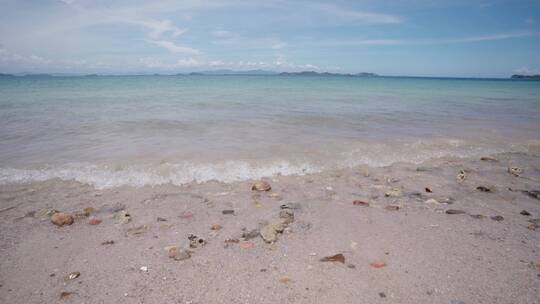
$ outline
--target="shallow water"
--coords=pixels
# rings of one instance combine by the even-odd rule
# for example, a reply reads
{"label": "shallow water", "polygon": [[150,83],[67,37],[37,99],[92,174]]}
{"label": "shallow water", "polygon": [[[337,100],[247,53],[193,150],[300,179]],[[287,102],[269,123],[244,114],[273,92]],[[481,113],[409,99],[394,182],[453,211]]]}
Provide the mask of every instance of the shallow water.
{"label": "shallow water", "polygon": [[26,182],[53,178],[74,179],[101,188],[129,185],[137,186],[170,183],[178,184],[216,180],[227,182],[276,175],[304,174],[357,165],[383,166],[400,161],[417,163],[435,157],[467,157],[509,151],[527,151],[540,148],[540,82],[527,81],[405,78],[292,77],[272,76],[112,76],[108,77],[0,77],[0,183]]}

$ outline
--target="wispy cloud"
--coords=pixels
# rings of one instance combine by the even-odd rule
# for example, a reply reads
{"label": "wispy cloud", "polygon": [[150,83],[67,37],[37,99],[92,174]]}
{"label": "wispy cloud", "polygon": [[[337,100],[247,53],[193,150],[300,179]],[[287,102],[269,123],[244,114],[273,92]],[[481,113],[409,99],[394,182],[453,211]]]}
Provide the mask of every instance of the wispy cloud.
{"label": "wispy cloud", "polygon": [[334,4],[311,2],[303,2],[304,6],[321,12],[333,18],[338,22],[349,21],[364,24],[396,24],[405,22],[405,18],[397,15],[378,13],[358,10],[342,7]]}
{"label": "wispy cloud", "polygon": [[536,69],[532,69],[527,67],[522,67],[517,69],[516,69],[512,71],[513,73],[523,75],[538,75],[540,74],[540,70]]}
{"label": "wispy cloud", "polygon": [[198,50],[190,47],[182,46],[178,45],[173,42],[165,40],[148,40],[148,42],[165,49],[173,53],[177,54],[198,55],[202,52]]}

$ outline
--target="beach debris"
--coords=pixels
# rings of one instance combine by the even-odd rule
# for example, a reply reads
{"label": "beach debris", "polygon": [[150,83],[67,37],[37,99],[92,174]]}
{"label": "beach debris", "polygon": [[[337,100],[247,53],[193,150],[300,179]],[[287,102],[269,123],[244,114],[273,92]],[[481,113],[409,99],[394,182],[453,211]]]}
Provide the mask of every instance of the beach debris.
{"label": "beach debris", "polygon": [[239,246],[243,249],[250,249],[255,247],[255,244],[253,242],[249,241],[243,241],[239,243]]}
{"label": "beach debris", "polygon": [[386,205],[384,209],[388,211],[398,211],[400,208],[400,206],[396,205],[388,205],[387,207]]}
{"label": "beach debris", "polygon": [[127,224],[131,219],[131,217],[129,213],[125,210],[121,210],[121,211],[116,212],[113,217],[116,223],[119,224]]}
{"label": "beach debris", "polygon": [[345,262],[345,258],[343,254],[341,253],[339,253],[331,256],[327,256],[320,259],[319,261],[324,262],[338,262],[344,264]]}
{"label": "beach debris", "polygon": [[251,189],[255,191],[267,191],[271,190],[271,184],[265,181],[258,181],[253,184]]}
{"label": "beach debris", "polygon": [[532,262],[529,262],[527,266],[529,267],[527,268],[533,269],[535,270],[540,269],[540,264]]}
{"label": "beach debris", "polygon": [[115,241],[113,240],[106,240],[108,241],[104,241],[100,244],[103,245],[111,245],[115,244]]}
{"label": "beach debris", "polygon": [[467,175],[466,171],[462,169],[461,169],[456,177],[456,178],[458,182],[462,182],[466,179]]}
{"label": "beach debris", "polygon": [[285,203],[287,204],[283,204],[279,207],[282,209],[286,209],[297,210],[303,209],[302,208],[301,204],[297,203]]}
{"label": "beach debris", "polygon": [[242,238],[245,240],[247,240],[255,238],[259,236],[260,232],[260,230],[258,229],[253,229],[248,232],[244,231],[242,234]]}
{"label": "beach debris", "polygon": [[353,205],[357,206],[361,206],[368,207],[369,205],[369,203],[361,200],[354,200],[353,203]]}
{"label": "beach debris", "polygon": [[446,214],[453,215],[465,214],[466,212],[462,210],[453,209],[449,209],[445,211]]}
{"label": "beach debris", "polygon": [[166,218],[158,217],[157,217],[156,221],[160,222],[164,222],[168,220]]}
{"label": "beach debris", "polygon": [[52,208],[43,208],[33,214],[33,217],[37,219],[42,219],[40,220],[48,219],[53,215],[60,212]]}
{"label": "beach debris", "polygon": [[425,190],[425,192],[430,193],[432,193],[433,192],[431,188],[430,187],[426,187]]}
{"label": "beach debris", "polygon": [[348,266],[346,267],[350,269],[354,269],[357,267],[353,264],[349,263],[345,265]]}
{"label": "beach debris", "polygon": [[527,212],[529,211],[523,210],[519,213],[522,215],[527,216],[531,216],[531,213]]}
{"label": "beach debris", "polygon": [[64,277],[65,282],[66,281],[68,281],[73,280],[79,277],[82,274],[79,272],[72,272],[68,274]]}
{"label": "beach debris", "polygon": [[59,212],[61,213],[54,213],[51,217],[51,222],[56,225],[59,226],[69,225],[73,224],[74,220],[73,216],[69,214]]}
{"label": "beach debris", "polygon": [[529,220],[530,224],[526,227],[530,230],[535,231],[540,227],[539,221],[540,223],[539,219],[532,219],[534,220]]}
{"label": "beach debris", "polygon": [[379,292],[379,297],[382,298],[386,298],[386,294],[383,292]]}
{"label": "beach debris", "polygon": [[495,187],[493,186],[480,186],[476,187],[476,189],[482,192],[493,192],[495,191]]}
{"label": "beach debris", "polygon": [[126,234],[129,235],[140,235],[145,233],[150,227],[147,225],[141,225],[139,226],[127,229]]}
{"label": "beach debris", "polygon": [[140,266],[140,271],[144,272],[148,272],[148,267],[146,266],[142,266],[141,268]]}
{"label": "beach debris", "polygon": [[230,238],[232,239],[227,239],[223,242],[225,243],[224,248],[228,248],[231,244],[235,244],[239,243],[239,240],[235,238]]}
{"label": "beach debris", "polygon": [[499,161],[495,158],[486,156],[485,157],[481,157],[480,160],[485,161],[490,161],[495,162]]}
{"label": "beach debris", "polygon": [[402,196],[402,190],[398,188],[393,188],[385,192],[385,197],[398,197]]}
{"label": "beach debris", "polygon": [[491,216],[490,218],[495,221],[503,221],[504,219],[504,217],[499,215],[495,215],[497,216]]}
{"label": "beach debris", "polygon": [[229,209],[225,209],[227,210],[222,210],[222,214],[225,215],[233,215],[235,214],[235,210]]}
{"label": "beach debris", "polygon": [[102,220],[97,218],[93,218],[89,220],[88,223],[90,225],[99,225],[102,221]]}
{"label": "beach debris", "polygon": [[381,260],[377,261],[374,261],[370,263],[370,266],[374,268],[381,268],[386,267],[386,263],[384,261],[380,261]]}
{"label": "beach debris", "polygon": [[73,292],[69,292],[63,291],[62,293],[61,291],[60,298],[61,300],[65,300],[72,296],[72,295],[77,294]]}
{"label": "beach debris", "polygon": [[169,246],[164,248],[167,251],[168,257],[175,260],[176,261],[181,261],[186,260],[190,258],[193,252],[189,250],[183,250],[179,248],[176,246]]}
{"label": "beach debris", "polygon": [[193,218],[194,214],[192,212],[186,211],[184,212],[182,212],[179,216],[179,218],[184,219],[189,219]]}
{"label": "beach debris", "polygon": [[191,235],[188,235],[188,239],[190,242],[190,248],[197,248],[206,245],[206,241],[203,239],[193,234],[189,234]]}
{"label": "beach debris", "polygon": [[222,226],[218,224],[213,224],[210,229],[214,231],[217,231],[222,229]]}
{"label": "beach debris", "polygon": [[510,173],[510,174],[515,176],[518,177],[523,173],[523,169],[518,167],[509,167],[508,169],[508,173]]}
{"label": "beach debris", "polygon": [[481,214],[472,214],[469,216],[475,219],[482,219],[486,218],[486,216]]}

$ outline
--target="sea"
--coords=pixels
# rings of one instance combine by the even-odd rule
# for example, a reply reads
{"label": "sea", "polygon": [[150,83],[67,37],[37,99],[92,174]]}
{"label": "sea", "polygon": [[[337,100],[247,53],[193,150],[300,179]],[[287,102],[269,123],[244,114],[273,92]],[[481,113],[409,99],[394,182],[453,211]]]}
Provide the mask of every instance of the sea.
{"label": "sea", "polygon": [[540,150],[540,82],[523,80],[386,77],[203,75],[145,76],[0,77],[0,184],[30,183],[55,179],[80,182],[101,189],[128,186],[140,187],[167,184],[179,185],[216,181],[225,183],[283,175],[303,175],[364,165],[375,167],[388,166],[396,162],[421,163],[429,159],[446,157],[467,158],[505,152],[528,152]]}

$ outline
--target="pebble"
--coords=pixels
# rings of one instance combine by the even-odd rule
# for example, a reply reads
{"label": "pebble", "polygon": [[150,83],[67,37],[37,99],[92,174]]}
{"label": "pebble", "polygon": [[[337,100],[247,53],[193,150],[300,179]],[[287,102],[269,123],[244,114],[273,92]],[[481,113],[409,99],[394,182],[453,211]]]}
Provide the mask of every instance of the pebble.
{"label": "pebble", "polygon": [[449,209],[444,212],[447,214],[452,215],[465,214],[466,212],[462,210],[450,209]]}
{"label": "pebble", "polygon": [[432,193],[433,192],[431,188],[427,187],[425,188],[425,192]]}
{"label": "pebble", "polygon": [[280,233],[284,230],[286,226],[284,223],[280,222],[275,222],[269,224],[265,226],[260,230],[260,234],[263,240],[267,243],[272,243],[276,241],[277,241],[277,235]]}
{"label": "pebble", "polygon": [[166,219],[161,217],[157,217],[156,221],[157,220],[159,222],[164,222],[168,220]]}
{"label": "pebble", "polygon": [[143,272],[148,272],[148,267],[147,266],[143,266],[139,268],[141,269],[140,270]]}
{"label": "pebble", "polygon": [[242,241],[244,242],[240,242],[239,245],[242,249],[250,249],[255,247],[255,244],[253,242],[247,241]]}
{"label": "pebble", "polygon": [[389,189],[386,193],[385,191],[385,197],[398,197],[402,196],[402,190],[398,188],[394,188],[390,190]]}
{"label": "pebble", "polygon": [[184,250],[180,249],[176,246],[170,246],[165,248],[168,254],[168,257],[175,260],[176,261],[181,261],[186,260],[190,258],[192,252],[188,250]]}
{"label": "pebble", "polygon": [[271,190],[271,184],[265,181],[258,181],[253,184],[251,189],[255,191],[267,191]]}
{"label": "pebble", "polygon": [[400,206],[394,205],[389,205],[385,207],[385,210],[392,211],[398,211],[400,208]]}
{"label": "pebble", "polygon": [[361,206],[368,207],[369,205],[369,203],[364,201],[358,200],[354,200],[353,203],[353,205],[357,206]]}
{"label": "pebble", "polygon": [[281,209],[287,209],[296,210],[300,210],[302,208],[301,204],[297,203],[288,203],[280,206]]}
{"label": "pebble", "polygon": [[504,217],[499,215],[495,215],[497,216],[491,216],[490,218],[495,221],[500,221],[504,220]]}
{"label": "pebble", "polygon": [[345,258],[343,254],[339,253],[331,256],[324,257],[319,260],[322,262],[334,262],[345,263]]}
{"label": "pebble", "polygon": [[56,225],[59,226],[69,225],[73,224],[74,220],[72,215],[65,213],[54,213],[51,217],[51,222]]}
{"label": "pebble", "polygon": [[253,229],[248,232],[244,232],[242,233],[242,237],[245,241],[246,240],[252,239],[258,237],[260,233],[259,229]]}
{"label": "pebble", "polygon": [[79,277],[80,276],[80,272],[72,272],[70,273],[64,277],[65,282],[66,281],[73,280]]}
{"label": "pebble", "polygon": [[223,209],[222,214],[227,215],[234,215],[235,213],[235,211],[230,209],[226,209],[228,210],[224,210]]}
{"label": "pebble", "polygon": [[184,219],[189,219],[193,218],[193,213],[188,211],[184,212],[182,212],[179,216],[179,218]]}
{"label": "pebble", "polygon": [[486,218],[486,216],[479,214],[473,214],[475,215],[470,215],[472,218],[477,219],[481,219]]}
{"label": "pebble", "polygon": [[381,268],[386,267],[386,263],[382,261],[373,261],[375,262],[371,262],[370,265],[371,266],[374,268]]}
{"label": "pebble", "polygon": [[217,231],[222,229],[222,226],[218,224],[215,224],[211,226],[211,230]]}
{"label": "pebble", "polygon": [[466,170],[460,170],[460,172],[458,174],[456,178],[458,182],[462,182],[466,179],[467,175],[465,171]]}
{"label": "pebble", "polygon": [[493,192],[495,191],[495,187],[493,186],[478,186],[476,189],[482,192]]}
{"label": "pebble", "polygon": [[481,157],[480,160],[485,161],[491,161],[495,162],[498,161],[498,160],[492,157]]}
{"label": "pebble", "polygon": [[384,292],[380,292],[379,294],[380,298],[386,298],[386,294]]}
{"label": "pebble", "polygon": [[197,248],[206,245],[206,241],[203,239],[198,237],[198,236],[191,234],[188,237],[189,242],[190,240],[190,248]]}
{"label": "pebble", "polygon": [[64,300],[69,298],[72,295],[76,293],[73,292],[69,292],[63,291],[65,292],[61,292],[60,297],[60,299]]}
{"label": "pebble", "polygon": [[527,216],[531,216],[531,215],[528,211],[524,210],[523,210],[519,213],[522,215]]}
{"label": "pebble", "polygon": [[102,245],[111,245],[115,244],[115,241],[111,240],[107,240],[109,241],[105,241],[100,244]]}
{"label": "pebble", "polygon": [[99,225],[102,221],[103,220],[96,218],[92,218],[94,219],[90,219],[88,223],[90,225]]}

